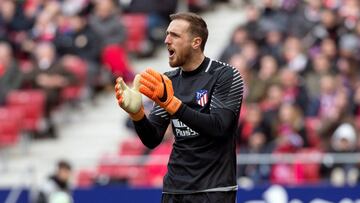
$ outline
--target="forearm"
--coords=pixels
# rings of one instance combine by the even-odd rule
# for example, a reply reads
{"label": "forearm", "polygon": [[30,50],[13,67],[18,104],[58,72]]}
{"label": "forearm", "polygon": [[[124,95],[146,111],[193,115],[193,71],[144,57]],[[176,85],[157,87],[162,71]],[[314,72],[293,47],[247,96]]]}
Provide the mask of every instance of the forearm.
{"label": "forearm", "polygon": [[165,131],[158,127],[154,124],[153,125],[145,115],[144,118],[138,121],[133,121],[135,129],[139,137],[144,145],[149,148],[152,149],[159,145],[161,142],[163,138]]}
{"label": "forearm", "polygon": [[202,113],[194,110],[188,107],[184,104],[182,104],[178,111],[174,116],[184,123],[189,127],[198,133],[207,135],[212,136],[219,136],[226,135],[231,131],[233,127],[236,122],[236,118],[235,114],[231,111],[226,109],[213,109],[210,114]]}

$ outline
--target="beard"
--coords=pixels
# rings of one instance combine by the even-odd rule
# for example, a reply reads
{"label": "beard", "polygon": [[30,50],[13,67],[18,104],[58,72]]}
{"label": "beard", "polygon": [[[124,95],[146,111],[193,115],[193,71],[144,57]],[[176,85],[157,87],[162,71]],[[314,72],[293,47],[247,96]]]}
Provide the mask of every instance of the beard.
{"label": "beard", "polygon": [[169,61],[169,65],[174,68],[182,66],[184,63],[184,62],[181,57],[177,57],[173,59],[170,59]]}
{"label": "beard", "polygon": [[191,58],[192,52],[191,54],[191,49],[189,48],[190,49],[186,49],[188,50],[181,53],[175,53],[175,55],[173,59],[169,59],[169,64],[170,66],[175,68],[176,67],[180,67],[187,63]]}

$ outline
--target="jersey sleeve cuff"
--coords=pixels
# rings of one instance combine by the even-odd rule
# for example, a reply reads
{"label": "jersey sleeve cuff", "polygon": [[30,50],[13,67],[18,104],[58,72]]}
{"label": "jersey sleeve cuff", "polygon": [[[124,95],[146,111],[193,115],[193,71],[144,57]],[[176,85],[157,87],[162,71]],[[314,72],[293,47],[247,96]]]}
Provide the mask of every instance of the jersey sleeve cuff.
{"label": "jersey sleeve cuff", "polygon": [[187,107],[185,107],[187,106],[183,103],[182,102],[179,108],[173,115],[173,116],[177,118],[181,118],[183,114]]}

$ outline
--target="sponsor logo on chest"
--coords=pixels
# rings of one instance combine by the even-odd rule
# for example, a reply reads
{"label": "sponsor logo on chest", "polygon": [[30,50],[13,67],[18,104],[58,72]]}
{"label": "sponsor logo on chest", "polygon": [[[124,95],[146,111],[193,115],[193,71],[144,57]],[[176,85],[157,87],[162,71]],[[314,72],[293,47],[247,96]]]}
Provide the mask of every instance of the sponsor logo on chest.
{"label": "sponsor logo on chest", "polygon": [[198,133],[190,128],[185,124],[177,119],[172,119],[172,123],[174,128],[175,136],[178,137],[197,136],[198,134]]}

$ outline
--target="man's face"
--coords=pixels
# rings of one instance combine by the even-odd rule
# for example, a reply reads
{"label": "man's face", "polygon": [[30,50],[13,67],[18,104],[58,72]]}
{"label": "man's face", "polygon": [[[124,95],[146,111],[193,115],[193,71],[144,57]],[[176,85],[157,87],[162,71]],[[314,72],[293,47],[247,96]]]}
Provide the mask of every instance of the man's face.
{"label": "man's face", "polygon": [[167,30],[167,34],[164,42],[167,46],[168,51],[169,55],[169,63],[171,67],[176,67],[183,66],[190,58],[192,54],[192,45],[191,47],[192,39],[191,35],[188,30],[189,26],[189,22],[188,22],[184,20],[173,20],[169,25]]}
{"label": "man's face", "polygon": [[71,176],[71,170],[64,168],[62,168],[58,170],[58,178],[63,181],[66,182],[68,182]]}

